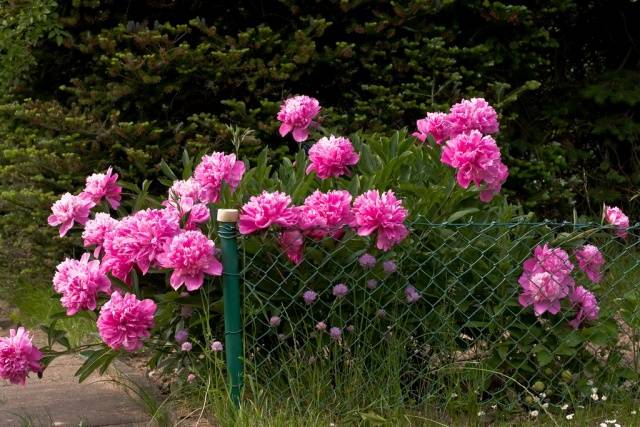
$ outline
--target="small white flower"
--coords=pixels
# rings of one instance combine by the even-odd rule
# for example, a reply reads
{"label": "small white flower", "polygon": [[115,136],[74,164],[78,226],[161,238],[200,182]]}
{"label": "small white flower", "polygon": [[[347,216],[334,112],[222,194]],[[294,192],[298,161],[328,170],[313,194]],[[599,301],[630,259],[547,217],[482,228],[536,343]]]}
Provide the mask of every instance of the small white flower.
{"label": "small white flower", "polygon": [[566,410],[567,410],[569,406],[568,404],[565,404],[561,406],[561,410],[565,411]]}
{"label": "small white flower", "polygon": [[602,394],[601,399],[602,401],[606,401],[607,400],[607,396],[603,395]]}
{"label": "small white flower", "polygon": [[593,380],[589,379],[587,382],[588,385],[591,386],[593,385]]}
{"label": "small white flower", "polygon": [[451,396],[452,399],[454,399],[458,397],[458,394],[456,393],[452,393]]}
{"label": "small white flower", "polygon": [[617,419],[613,419],[611,420],[605,420],[605,423],[608,424],[613,424],[617,423]]}
{"label": "small white flower", "polygon": [[480,417],[484,416],[485,414],[485,412],[481,410],[482,411],[478,411],[477,416]]}
{"label": "small white flower", "polygon": [[575,414],[573,413],[566,415],[566,419],[568,420],[572,420],[573,419]]}
{"label": "small white flower", "polygon": [[530,411],[529,415],[534,418],[538,417],[539,413],[537,410],[533,410],[531,411]]}
{"label": "small white flower", "polygon": [[543,392],[539,394],[540,398],[544,399],[545,397],[546,399],[546,393]]}
{"label": "small white flower", "polygon": [[600,422],[599,427],[608,427],[606,423],[601,423]]}
{"label": "small white flower", "polygon": [[592,389],[591,387],[592,394],[596,394],[598,392],[598,388],[597,387],[593,387]]}
{"label": "small white flower", "polygon": [[329,426],[331,427],[335,427],[335,423],[330,423]]}
{"label": "small white flower", "polygon": [[541,405],[543,407],[541,408],[547,409],[549,407],[549,403],[545,403]]}
{"label": "small white flower", "polygon": [[636,410],[632,410],[630,413],[632,414],[630,415],[636,415],[637,413],[637,411]]}
{"label": "small white flower", "polygon": [[599,400],[599,396],[598,395],[594,393],[594,394],[591,395],[591,399],[595,401],[598,401]]}
{"label": "small white flower", "polygon": [[495,404],[490,406],[492,407],[491,408],[495,410],[496,408],[497,410],[497,405]]}
{"label": "small white flower", "polygon": [[616,427],[621,427],[621,425],[617,423],[613,426]]}

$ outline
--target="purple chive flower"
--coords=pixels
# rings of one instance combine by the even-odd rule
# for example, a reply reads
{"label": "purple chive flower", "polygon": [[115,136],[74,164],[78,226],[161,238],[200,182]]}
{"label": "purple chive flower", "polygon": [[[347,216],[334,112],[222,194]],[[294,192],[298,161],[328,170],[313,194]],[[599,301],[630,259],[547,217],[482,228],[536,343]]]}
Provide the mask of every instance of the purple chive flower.
{"label": "purple chive flower", "polygon": [[405,288],[405,293],[406,299],[408,303],[414,303],[418,301],[421,297],[421,294],[417,291],[415,287],[414,287],[410,285]]}
{"label": "purple chive flower", "polygon": [[387,315],[386,310],[382,309],[378,309],[376,313],[376,316],[380,318],[383,318]]}
{"label": "purple chive flower", "polygon": [[281,322],[281,318],[278,316],[271,316],[269,320],[269,323],[271,327],[275,327],[279,326]]}
{"label": "purple chive flower", "polygon": [[368,279],[366,283],[367,288],[372,290],[376,288],[378,284],[378,281],[374,279]]}
{"label": "purple chive flower", "polygon": [[185,343],[188,337],[188,333],[187,330],[183,329],[179,329],[181,330],[176,331],[175,336],[174,334],[175,341],[179,344]]}
{"label": "purple chive flower", "polygon": [[339,298],[346,296],[349,290],[347,286],[346,285],[341,283],[334,286],[332,291],[333,295]]}
{"label": "purple chive flower", "polygon": [[346,331],[350,333],[353,333],[355,329],[356,328],[352,325],[350,325],[346,327]]}
{"label": "purple chive flower", "polygon": [[391,260],[388,260],[383,262],[383,269],[385,273],[390,274],[395,273],[397,270],[397,266],[395,262]]}
{"label": "purple chive flower", "polygon": [[182,342],[181,349],[183,351],[188,352],[192,350],[192,344],[189,342],[184,342],[183,344]]}
{"label": "purple chive flower", "polygon": [[192,383],[194,380],[195,382],[196,376],[192,373],[190,373],[187,377],[187,381],[188,383]]}
{"label": "purple chive flower", "polygon": [[214,352],[219,352],[223,351],[223,344],[219,341],[213,341],[211,345],[211,350]]}
{"label": "purple chive flower", "polygon": [[331,338],[337,341],[341,339],[342,332],[340,328],[336,327],[331,327],[329,333],[331,337]]}
{"label": "purple chive flower", "polygon": [[319,331],[325,331],[327,327],[326,323],[322,321],[320,321],[315,325],[315,329]]}
{"label": "purple chive flower", "polygon": [[376,259],[373,255],[366,253],[361,256],[360,256],[358,262],[359,260],[360,265],[365,268],[371,268],[375,267],[376,261]]}
{"label": "purple chive flower", "polygon": [[315,291],[311,290],[304,291],[303,298],[306,304],[311,305],[316,299],[318,295]]}

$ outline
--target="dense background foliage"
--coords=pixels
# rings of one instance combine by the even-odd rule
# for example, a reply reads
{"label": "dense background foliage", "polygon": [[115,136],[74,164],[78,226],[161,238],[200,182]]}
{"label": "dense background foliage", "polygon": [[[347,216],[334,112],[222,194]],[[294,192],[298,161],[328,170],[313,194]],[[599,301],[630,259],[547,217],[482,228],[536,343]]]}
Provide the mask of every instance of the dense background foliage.
{"label": "dense background foliage", "polygon": [[255,130],[240,157],[253,158],[263,144],[271,146],[274,160],[289,148],[278,135],[274,116],[283,97],[302,93],[317,97],[326,108],[324,117],[343,130],[387,131],[403,127],[411,129],[425,112],[444,108],[462,97],[485,96],[500,112],[504,131],[499,138],[511,176],[507,184],[512,199],[546,217],[568,218],[575,206],[579,214],[598,214],[603,201],[624,206],[633,218],[639,211],[632,200],[640,180],[637,148],[640,126],[635,110],[640,102],[638,29],[632,25],[640,19],[640,7],[631,0],[581,2],[568,0],[524,2],[456,1],[338,1],[208,2],[200,1],[0,0],[0,253],[0,278],[7,283],[47,282],[61,247],[49,244],[56,231],[46,229],[45,221],[50,204],[61,193],[81,186],[82,177],[111,164],[132,183],[160,175],[159,159],[175,165],[185,147],[192,156],[205,150],[230,149],[228,123]]}

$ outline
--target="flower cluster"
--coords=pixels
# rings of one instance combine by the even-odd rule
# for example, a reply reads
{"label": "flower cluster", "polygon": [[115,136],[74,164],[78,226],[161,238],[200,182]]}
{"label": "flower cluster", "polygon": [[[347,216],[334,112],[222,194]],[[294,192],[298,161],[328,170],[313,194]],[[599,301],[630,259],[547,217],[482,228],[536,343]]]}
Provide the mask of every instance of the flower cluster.
{"label": "flower cluster", "polygon": [[310,148],[308,152],[310,163],[306,170],[307,175],[314,171],[320,179],[325,179],[349,174],[349,167],[357,164],[359,160],[359,156],[355,151],[349,139],[342,137],[334,137],[332,134],[329,138],[323,137]]}
{"label": "flower cluster", "polygon": [[9,337],[0,337],[0,378],[10,381],[13,384],[24,384],[30,372],[38,373],[42,371],[43,367],[41,362],[42,358],[42,354],[33,344],[29,333],[22,326],[16,330],[11,328]]}
{"label": "flower cluster", "polygon": [[51,226],[60,226],[59,233],[63,238],[72,227],[76,223],[83,225],[87,222],[91,209],[98,204],[104,198],[113,209],[117,209],[120,204],[121,192],[121,188],[117,183],[118,174],[113,174],[110,167],[105,174],[97,173],[86,178],[86,185],[83,191],[77,196],[66,192],[61,198],[52,205],[52,213],[48,218],[48,224]]}
{"label": "flower cluster", "polygon": [[418,131],[413,133],[420,141],[425,142],[428,136],[432,137],[438,145],[445,144],[441,157],[441,162],[457,169],[456,179],[459,185],[466,190],[472,182],[480,189],[480,199],[484,202],[489,202],[500,192],[502,185],[508,177],[508,168],[502,163],[500,151],[494,139],[487,135],[497,133],[499,129],[499,125],[496,112],[483,98],[473,98],[469,100],[463,100],[459,103],[452,106],[448,114],[439,112],[433,113],[428,113],[426,117],[417,121]]}
{"label": "flower cluster", "polygon": [[387,251],[406,238],[409,232],[404,223],[408,213],[402,206],[402,201],[396,198],[392,190],[381,194],[378,190],[371,190],[357,197],[351,207],[351,195],[342,189],[325,193],[316,191],[306,199],[303,205],[296,207],[292,206],[291,198],[284,193],[276,192],[272,193],[264,192],[259,196],[253,196],[242,208],[239,220],[239,229],[242,234],[248,234],[277,225],[281,229],[280,244],[291,260],[296,263],[301,262],[305,236],[315,239],[321,239],[328,236],[339,239],[343,236],[345,226],[350,226],[359,236],[368,236],[377,233],[376,245],[379,250]]}
{"label": "flower cluster", "polygon": [[465,99],[451,107],[449,113],[435,112],[427,113],[425,118],[417,120],[417,125],[418,131],[413,133],[420,141],[425,142],[428,136],[432,136],[437,144],[441,144],[448,140],[456,137],[461,134],[470,132],[474,130],[478,131],[483,134],[493,134],[499,132],[499,123],[495,109],[489,105],[487,101],[482,98],[473,98],[469,100]]}
{"label": "flower cluster", "polygon": [[313,120],[319,113],[321,108],[317,99],[303,95],[286,99],[282,105],[277,117],[281,123],[279,131],[282,138],[291,132],[295,141],[300,143],[306,140],[309,136],[309,127],[314,124]]}
{"label": "flower cluster", "polygon": [[54,276],[53,281],[54,290],[63,296],[61,298],[61,303],[67,310],[67,315],[71,316],[82,310],[96,310],[98,292],[109,294],[111,289],[111,282],[100,267],[100,261],[96,260],[90,261],[90,253],[84,253],[80,260],[67,259],[57,266],[57,271]]}
{"label": "flower cluster", "polygon": [[168,198],[161,203],[162,209],[143,209],[118,220],[103,212],[97,212],[93,218],[89,218],[91,209],[104,198],[113,209],[119,206],[121,190],[116,184],[117,176],[110,169],[104,174],[95,174],[87,178],[85,189],[77,196],[67,193],[53,205],[49,223],[60,226],[60,234],[64,235],[76,223],[85,225],[82,235],[84,247],[93,248],[93,254],[86,253],[78,260],[68,259],[59,264],[53,280],[53,289],[61,295],[61,303],[66,309],[68,315],[73,315],[82,310],[97,310],[99,293],[111,295],[110,300],[101,307],[97,326],[103,341],[112,348],[133,351],[140,348],[144,339],[150,336],[156,306],[152,300],[139,300],[132,294],[111,293],[111,281],[108,274],[129,284],[132,271],[144,275],[154,268],[170,269],[169,285],[177,291],[184,285],[188,292],[201,288],[206,275],[218,276],[222,274],[222,264],[217,260],[214,242],[198,229],[198,225],[208,220],[210,215],[207,204],[218,200],[222,185],[226,184],[233,190],[238,186],[245,169],[244,163],[236,160],[234,154],[214,153],[204,157],[195,169],[193,177],[173,183],[168,193]]}
{"label": "flower cluster", "polygon": [[[573,277],[574,265],[570,260],[569,254],[561,248],[551,248],[546,244],[535,248],[533,256],[525,261],[523,265],[523,272],[519,279],[522,292],[519,297],[519,303],[524,307],[533,306],[535,315],[540,316],[546,312],[556,315],[561,310],[561,301],[567,298],[573,308],[577,310],[576,318],[569,323],[577,329],[583,320],[596,320],[599,309],[595,295],[581,286],[577,286]],[[592,245],[586,245],[575,252],[579,267],[593,283],[597,283],[603,278],[600,270],[604,262],[604,258],[598,248]]]}

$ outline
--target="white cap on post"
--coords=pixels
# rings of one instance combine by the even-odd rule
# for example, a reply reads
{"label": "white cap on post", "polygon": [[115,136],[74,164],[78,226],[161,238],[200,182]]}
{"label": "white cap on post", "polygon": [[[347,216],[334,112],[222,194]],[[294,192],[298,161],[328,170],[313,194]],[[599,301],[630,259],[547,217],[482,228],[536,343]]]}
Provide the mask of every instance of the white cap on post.
{"label": "white cap on post", "polygon": [[236,223],[238,220],[239,213],[237,209],[218,209],[217,214],[217,221],[220,222],[232,223]]}

